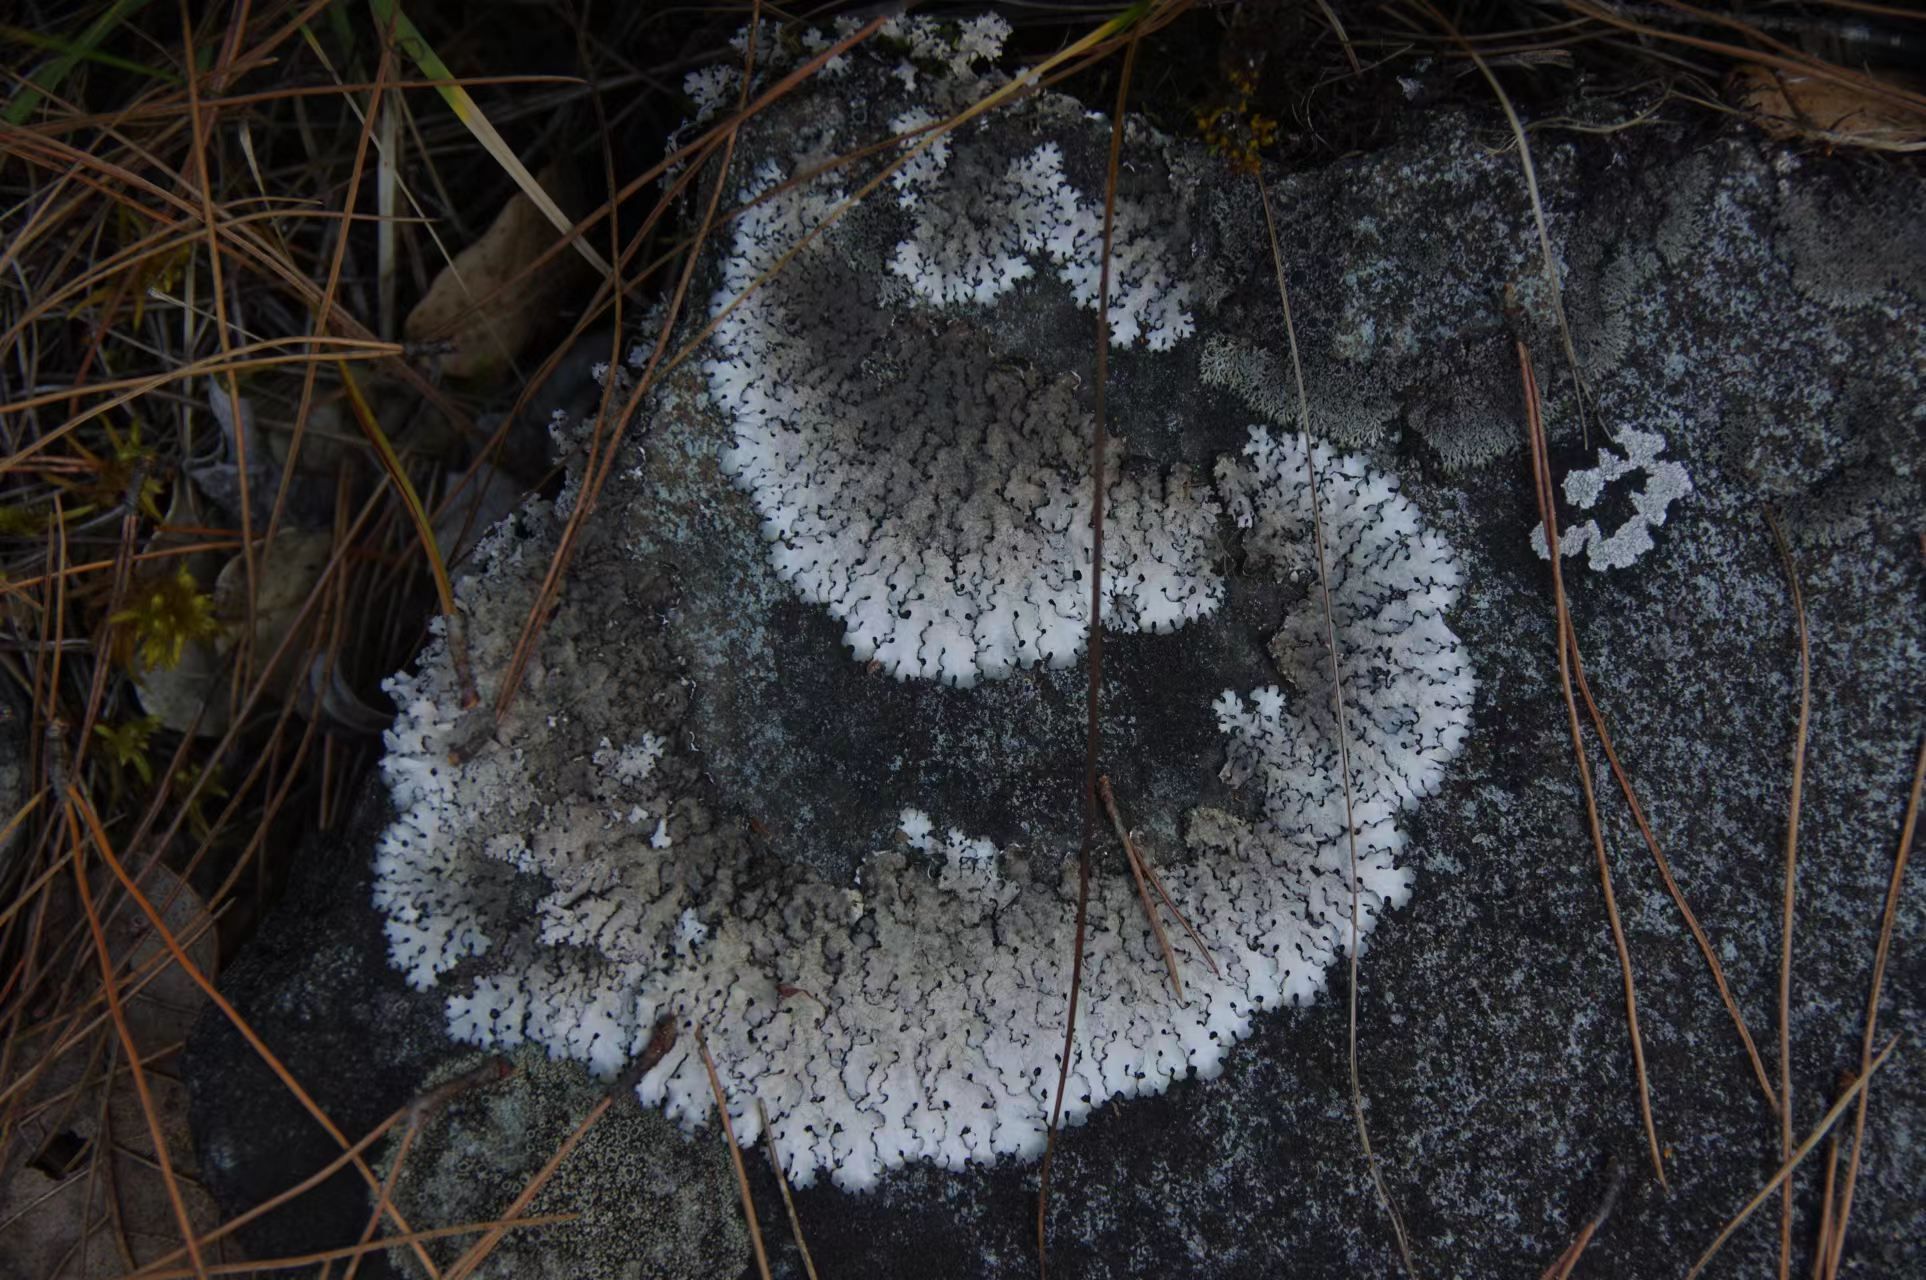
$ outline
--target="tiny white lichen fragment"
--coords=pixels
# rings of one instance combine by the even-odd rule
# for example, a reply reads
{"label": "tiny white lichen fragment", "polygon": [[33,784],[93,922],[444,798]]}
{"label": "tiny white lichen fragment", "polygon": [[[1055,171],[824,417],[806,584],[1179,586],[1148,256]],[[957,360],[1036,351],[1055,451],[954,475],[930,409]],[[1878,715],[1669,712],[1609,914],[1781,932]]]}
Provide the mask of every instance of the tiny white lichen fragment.
{"label": "tiny white lichen fragment", "polygon": [[[1604,533],[1596,519],[1589,519],[1560,532],[1560,553],[1567,558],[1583,552],[1590,567],[1597,570],[1626,568],[1654,547],[1651,531],[1665,524],[1671,504],[1692,491],[1693,485],[1684,464],[1659,458],[1666,448],[1665,438],[1659,433],[1628,428],[1620,432],[1618,443],[1625,452],[1622,457],[1601,446],[1596,467],[1568,472],[1562,485],[1567,501],[1581,512],[1595,507],[1612,483],[1638,472],[1646,480],[1628,495],[1634,512],[1610,534]],[[1532,547],[1541,558],[1550,558],[1542,521],[1531,533]]]}
{"label": "tiny white lichen fragment", "polygon": [[899,827],[911,847],[927,852],[933,848],[933,822],[927,814],[919,810],[905,808],[899,818]]}
{"label": "tiny white lichen fragment", "polygon": [[716,116],[736,91],[741,79],[740,69],[724,62],[689,72],[684,78],[683,89],[696,108],[696,123],[705,123]]}
{"label": "tiny white lichen fragment", "polygon": [[[938,180],[946,168],[950,157],[951,141],[947,136],[937,136],[890,175],[890,183],[898,192],[898,203],[905,208],[913,207],[918,201],[917,189]],[[895,116],[890,122],[890,132],[904,139],[903,146],[913,148],[925,142],[921,132],[938,123],[938,117],[924,107],[914,107]]]}

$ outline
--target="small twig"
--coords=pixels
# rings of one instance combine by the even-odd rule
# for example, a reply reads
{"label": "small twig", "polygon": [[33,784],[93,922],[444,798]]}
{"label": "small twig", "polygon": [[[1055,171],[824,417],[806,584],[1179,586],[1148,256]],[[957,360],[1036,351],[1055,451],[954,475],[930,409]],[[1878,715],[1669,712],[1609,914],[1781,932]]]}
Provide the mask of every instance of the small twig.
{"label": "small twig", "polygon": [[773,1134],[762,1099],[757,1097],[756,1106],[767,1155],[776,1177],[795,1240],[809,1280],[819,1280],[808,1248],[779,1153],[776,1148]]}
{"label": "small twig", "polygon": [[1572,679],[1572,656],[1575,651],[1574,633],[1562,580],[1556,514],[1536,380],[1528,347],[1520,339],[1517,344],[1526,408],[1526,428],[1538,505],[1550,555],[1558,645],[1558,664],[1569,729],[1610,928],[1619,962],[1642,1121],[1653,1168],[1661,1186],[1668,1186],[1651,1107],[1649,1085],[1638,1018],[1636,990],[1630,955],[1614,892],[1588,756],[1584,746]]}
{"label": "small twig", "polygon": [[1176,956],[1152,901],[1143,862],[1122,820],[1108,776],[1103,774],[1098,781],[1100,795],[1124,848],[1144,912],[1164,957],[1175,996],[1180,1003],[1185,999]]}
{"label": "small twig", "polygon": [[[1811,701],[1810,649],[1806,615],[1796,565],[1773,512],[1767,507],[1764,514],[1785,570],[1796,619],[1800,662],[1800,702],[1794,746],[1784,860],[1778,1011],[1779,1094],[1782,1159],[1789,1157],[1793,1134],[1790,1040],[1791,992],[1798,841]],[[1779,1280],[1789,1280],[1792,1243],[1793,1185],[1788,1179],[1781,1196]]]}
{"label": "small twig", "polygon": [[1883,1066],[1899,1044],[1897,1036],[1871,1060],[1868,1067],[1836,1101],[1809,1136],[1796,1148],[1769,1181],[1728,1223],[1686,1274],[1685,1280],[1695,1280],[1727,1241],[1786,1180],[1803,1160],[1823,1139],[1854,1099],[1862,1096],[1874,1072]]}
{"label": "small twig", "polygon": [[1625,1180],[1625,1170],[1616,1157],[1610,1157],[1607,1164],[1608,1186],[1596,1209],[1583,1225],[1571,1243],[1559,1257],[1543,1274],[1540,1280],[1568,1280],[1574,1268],[1598,1230],[1614,1209]]}
{"label": "small twig", "polygon": [[710,1082],[722,1128],[736,1175],[741,1202],[759,1272],[763,1280],[770,1280],[771,1273],[740,1147],[734,1135],[727,1104],[712,1057],[707,1048],[702,1029],[698,1026],[695,1031],[696,1042]]}

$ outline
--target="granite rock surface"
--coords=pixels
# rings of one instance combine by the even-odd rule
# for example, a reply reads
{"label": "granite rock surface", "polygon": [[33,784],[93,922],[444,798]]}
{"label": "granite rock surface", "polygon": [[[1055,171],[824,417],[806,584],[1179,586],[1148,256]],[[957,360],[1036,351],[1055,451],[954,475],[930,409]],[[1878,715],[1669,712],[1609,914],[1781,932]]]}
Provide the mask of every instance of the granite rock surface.
{"label": "granite rock surface", "polygon": [[[1617,1206],[1586,1257],[1590,1275],[1679,1275],[1778,1164],[1778,1128],[1707,971],[1590,736],[1604,838],[1634,966],[1654,1114],[1670,1187],[1654,1179],[1639,1118],[1621,987],[1558,680],[1549,572],[1535,550],[1516,343],[1536,353],[1564,527],[1643,528],[1646,545],[1616,568],[1568,557],[1565,580],[1587,674],[1643,807],[1775,1078],[1779,919],[1800,662],[1791,596],[1765,512],[1782,522],[1810,622],[1813,696],[1800,846],[1791,1032],[1796,1129],[1806,1132],[1858,1060],[1874,946],[1926,704],[1920,534],[1926,442],[1926,265],[1916,250],[1926,188],[1902,172],[1877,175],[1759,140],[1668,125],[1601,135],[1535,133],[1534,152],[1584,399],[1575,394],[1518,165],[1493,119],[1439,113],[1389,150],[1270,181],[1316,434],[1386,471],[1458,552],[1465,582],[1449,620],[1477,671],[1471,734],[1438,791],[1405,818],[1412,900],[1379,920],[1359,967],[1357,1057],[1370,1133],[1423,1275],[1538,1275],[1618,1178]],[[1077,843],[1084,671],[1041,665],[967,688],[894,680],[849,657],[841,625],[778,578],[750,498],[720,464],[729,430],[689,373],[658,396],[595,515],[524,699],[550,713],[673,725],[691,785],[706,787],[692,831],[749,833],[766,865],[852,885],[865,853],[892,847],[904,808],[924,809],[1057,875]],[[1309,1006],[1262,1012],[1216,1076],[1102,1106],[1059,1140],[1050,1201],[1054,1274],[1391,1275],[1396,1247],[1367,1175],[1349,1102],[1343,967]],[[229,995],[347,1133],[360,1134],[471,1052],[447,1037],[443,993],[412,991],[390,966],[367,863],[390,813],[375,790],[354,833],[307,856],[287,900],[223,981]],[[1208,468],[1259,424],[1294,430],[1295,398],[1258,194],[1193,147],[1133,129],[1127,195],[1162,208],[1195,281],[1195,335],[1169,349],[1112,352],[1111,429],[1145,465]],[[1253,807],[1226,782],[1212,699],[1279,679],[1268,645],[1280,613],[1310,589],[1245,564],[1228,529],[1218,614],[1168,634],[1109,634],[1104,645],[1105,764],[1153,860],[1181,866],[1193,809]],[[914,1161],[885,1170],[874,1190],[798,1189],[797,1208],[823,1275],[1017,1276],[1034,1268],[1035,1164],[1007,1159],[957,1170]],[[1914,885],[1902,899],[1879,1025],[1902,1044],[1874,1083],[1846,1274],[1895,1278],[1926,1270],[1926,1059],[1926,909]],[[186,1063],[207,1179],[237,1209],[293,1183],[336,1151],[229,1029],[209,1020]],[[1074,377],[1087,410],[1093,319],[1040,273],[968,320],[970,343],[1037,378]],[[249,1240],[258,1252],[341,1243],[366,1223],[365,1187],[347,1175]],[[831,86],[744,137],[744,170],[805,135],[829,153],[864,100]],[[661,1182],[662,1137],[580,1150],[597,1198],[623,1195],[615,1168]],[[1088,184],[1108,128],[1047,107],[1034,119]],[[1775,1212],[1742,1230],[1709,1274],[1757,1275],[1776,1264]],[[781,1274],[800,1275],[766,1163],[750,1160],[752,1186]],[[554,518],[531,508],[499,536],[544,560]],[[734,1226],[690,1234],[713,1272],[744,1263]],[[637,1260],[694,1218],[642,1213],[633,1224]],[[552,1094],[552,1126],[599,1096],[587,1077]],[[562,756],[530,762],[530,776],[559,787],[587,766]],[[856,224],[851,251],[883,266],[893,242]],[[704,1175],[713,1223],[735,1223],[728,1183]],[[1808,1248],[1818,1194],[1809,1170],[1794,1238]],[[475,1206],[454,1194],[411,1216],[453,1222]],[[1690,479],[1656,501],[1659,458]],[[1098,875],[1127,884],[1120,856],[1105,848]],[[516,1152],[524,1177],[546,1154]]]}

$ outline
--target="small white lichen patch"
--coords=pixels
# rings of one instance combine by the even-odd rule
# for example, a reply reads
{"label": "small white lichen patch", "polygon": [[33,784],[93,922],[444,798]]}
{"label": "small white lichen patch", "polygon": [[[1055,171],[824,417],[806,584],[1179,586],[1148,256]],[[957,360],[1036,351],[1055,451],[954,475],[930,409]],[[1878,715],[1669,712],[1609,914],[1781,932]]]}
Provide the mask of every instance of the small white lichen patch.
{"label": "small white lichen patch", "polygon": [[695,123],[706,123],[717,115],[735,92],[741,81],[740,69],[727,64],[717,64],[689,72],[683,82],[684,93],[690,98],[696,109]]}
{"label": "small white lichen patch", "polygon": [[[1596,519],[1589,519],[1560,532],[1561,555],[1569,557],[1583,552],[1591,569],[1604,570],[1628,567],[1655,546],[1650,532],[1664,524],[1671,504],[1693,490],[1689,474],[1682,463],[1659,458],[1666,448],[1665,438],[1659,433],[1627,428],[1620,432],[1618,441],[1623,457],[1601,446],[1596,467],[1567,473],[1562,485],[1567,501],[1580,511],[1593,509],[1613,483],[1636,473],[1645,476],[1644,482],[1629,494],[1634,513],[1610,534],[1604,533]],[[1550,558],[1542,521],[1531,533],[1532,547],[1541,558]]]}

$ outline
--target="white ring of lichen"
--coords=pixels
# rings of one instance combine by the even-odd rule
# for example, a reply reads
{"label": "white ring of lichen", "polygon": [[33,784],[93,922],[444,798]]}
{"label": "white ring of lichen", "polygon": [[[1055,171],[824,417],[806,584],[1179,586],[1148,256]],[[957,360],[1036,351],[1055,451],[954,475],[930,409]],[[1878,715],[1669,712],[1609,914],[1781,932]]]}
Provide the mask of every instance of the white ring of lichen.
{"label": "white ring of lichen", "polygon": [[[1037,882],[1015,856],[906,812],[907,851],[879,852],[863,868],[860,891],[807,879],[757,892],[746,841],[690,818],[691,800],[660,785],[660,761],[677,750],[640,725],[629,742],[580,742],[595,768],[584,794],[532,798],[522,761],[570,740],[571,724],[524,711],[464,763],[451,764],[461,698],[444,642],[389,686],[401,709],[383,766],[399,815],[379,844],[375,884],[395,963],[422,989],[473,959],[447,1003],[454,1036],[497,1048],[532,1041],[611,1075],[644,1048],[662,1017],[705,1029],[741,1140],[757,1135],[756,1100],[763,1102],[792,1177],[804,1184],[824,1170],[847,1188],[869,1187],[884,1169],[915,1159],[955,1166],[1040,1153],[1061,1044],[1074,916],[1074,878]],[[1099,876],[1091,898],[1077,1041],[1063,1110],[1072,1124],[1104,1100],[1160,1090],[1192,1073],[1213,1076],[1259,1010],[1311,1000],[1350,937],[1350,859],[1327,679],[1310,659],[1294,670],[1298,691],[1226,692],[1216,707],[1228,741],[1226,775],[1260,790],[1262,818],[1249,824],[1210,809],[1190,815],[1190,860],[1161,859],[1168,891],[1211,948],[1217,978],[1174,930],[1189,999],[1178,1004],[1128,880]],[[1454,557],[1385,475],[1318,449],[1334,621],[1345,662],[1361,936],[1410,892],[1397,816],[1433,790],[1467,732],[1472,686],[1468,663],[1443,617],[1458,591]],[[1219,485],[1253,559],[1281,566],[1309,534],[1302,450],[1254,428],[1245,456],[1219,464]],[[710,1084],[686,1043],[642,1078],[639,1095],[691,1124],[710,1111]],[[467,583],[471,638],[513,629],[483,613],[475,593],[529,575],[545,558],[540,547],[497,536],[484,548],[482,576]],[[1282,620],[1281,633],[1315,657],[1324,621],[1313,592]],[[534,921],[511,918],[515,872],[542,876]],[[508,648],[483,638],[474,654],[485,700]],[[512,591],[492,607],[520,618]]]}
{"label": "white ring of lichen", "polygon": [[[479,743],[462,729],[462,690],[442,638],[388,685],[400,709],[382,766],[397,815],[378,843],[374,886],[395,964],[418,989],[447,985],[450,1033],[480,1046],[536,1043],[611,1076],[645,1050],[666,1018],[684,1034],[638,1084],[638,1096],[692,1125],[711,1112],[711,1086],[689,1031],[703,1029],[739,1140],[757,1138],[761,1102],[792,1179],[867,1188],[888,1168],[919,1159],[951,1166],[1039,1155],[1057,1084],[1077,901],[1073,867],[1055,851],[1038,863],[905,810],[900,847],[872,854],[852,887],[758,858],[738,826],[712,816],[713,786],[679,744],[673,722],[618,724],[610,705],[651,705],[559,682],[556,705],[541,709],[546,672],[578,664],[567,612],[551,622],[515,708]],[[1473,679],[1444,615],[1459,589],[1454,555],[1386,475],[1316,449],[1333,627],[1342,659],[1354,835],[1348,835],[1320,595],[1311,591],[1281,619],[1275,650],[1288,687],[1225,692],[1213,707],[1226,736],[1225,779],[1255,794],[1254,818],[1193,810],[1183,851],[1153,850],[1170,895],[1210,948],[1215,975],[1180,930],[1171,930],[1188,993],[1178,1002],[1129,879],[1105,874],[1092,883],[1077,1033],[1062,1103],[1070,1124],[1107,1100],[1160,1091],[1190,1074],[1213,1076],[1260,1011],[1313,998],[1356,931],[1360,941],[1411,890],[1397,818],[1434,790],[1468,731]],[[1080,421],[1060,386],[1020,380],[981,394],[1001,414],[1039,414],[1046,425],[1009,432],[993,421],[944,440],[930,457],[976,448],[1013,452],[1021,463],[978,525],[967,501],[893,524],[798,500],[788,471],[840,450],[831,406],[819,406],[803,456],[777,447],[800,415],[779,403],[814,373],[806,357],[775,379],[739,362],[783,357],[784,303],[777,291],[726,316],[707,381],[736,439],[727,467],[758,508],[779,574],[847,624],[857,650],[897,672],[965,682],[1031,662],[1072,660],[1082,643],[1085,591],[1064,582],[1084,560]],[[1106,562],[1129,602],[1111,624],[1160,629],[1203,617],[1222,593],[1210,561],[1219,517],[1229,515],[1248,564],[1289,578],[1310,572],[1311,489],[1302,447],[1253,427],[1244,454],[1218,463],[1216,501],[1187,475],[1112,479]],[[1053,150],[1038,148],[1004,175],[1040,200],[1003,249],[994,230],[958,257],[913,229],[896,269],[922,305],[977,306],[1038,265],[1083,272],[1047,234],[1085,221],[1060,188]],[[467,651],[484,705],[491,705],[560,526],[557,514],[538,502],[486,539],[461,590]],[[867,609],[859,572],[880,543],[898,568],[995,584],[955,590],[965,609],[926,608],[906,639]],[[825,196],[797,193],[739,218],[722,290],[739,289],[820,213]],[[1124,219],[1123,301],[1149,343],[1180,337],[1157,243]],[[923,69],[948,57],[953,74],[993,55],[997,18],[950,26],[912,17],[895,28]],[[920,227],[930,220],[960,155],[936,149],[894,189]],[[839,457],[836,495],[881,473],[874,459]],[[903,530],[940,529],[919,547]]]}

